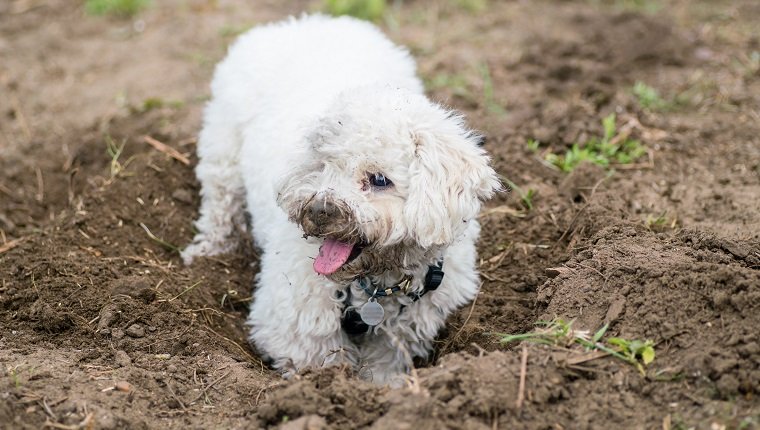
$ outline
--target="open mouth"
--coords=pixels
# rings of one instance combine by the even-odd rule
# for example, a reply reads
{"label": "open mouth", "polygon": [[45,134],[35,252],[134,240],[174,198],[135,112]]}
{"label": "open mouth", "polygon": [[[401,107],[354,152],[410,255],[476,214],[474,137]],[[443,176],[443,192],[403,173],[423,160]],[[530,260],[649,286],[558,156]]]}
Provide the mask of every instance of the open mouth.
{"label": "open mouth", "polygon": [[336,272],[342,267],[357,258],[361,253],[366,244],[362,243],[357,243],[343,242],[329,238],[325,238],[313,265],[315,271],[322,275],[330,275]]}

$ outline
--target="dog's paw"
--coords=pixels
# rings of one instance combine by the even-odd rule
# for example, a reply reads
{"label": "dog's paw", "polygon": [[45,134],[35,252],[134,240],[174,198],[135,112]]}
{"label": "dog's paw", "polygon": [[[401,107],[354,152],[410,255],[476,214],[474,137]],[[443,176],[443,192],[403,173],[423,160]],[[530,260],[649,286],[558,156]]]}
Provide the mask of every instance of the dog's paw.
{"label": "dog's paw", "polygon": [[411,386],[410,380],[411,382],[412,377],[406,373],[390,371],[380,368],[373,368],[368,366],[364,366],[358,370],[357,375],[359,379],[373,383],[376,385],[385,386],[394,389]]}
{"label": "dog's paw", "polygon": [[278,370],[283,379],[288,380],[296,380],[300,379],[300,375],[298,370],[294,363],[291,359],[287,358],[280,358],[282,359],[274,360],[273,367]]}
{"label": "dog's paw", "polygon": [[213,242],[202,238],[196,237],[197,238],[180,253],[182,259],[185,265],[190,265],[194,259],[198,257],[218,255],[229,251],[232,249],[232,245],[228,243]]}

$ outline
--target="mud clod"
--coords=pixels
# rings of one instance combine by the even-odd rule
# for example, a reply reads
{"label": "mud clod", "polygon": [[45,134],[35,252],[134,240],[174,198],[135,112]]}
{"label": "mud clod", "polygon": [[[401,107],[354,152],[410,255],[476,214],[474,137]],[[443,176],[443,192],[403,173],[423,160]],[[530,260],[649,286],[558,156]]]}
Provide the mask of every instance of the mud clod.
{"label": "mud clod", "polygon": [[128,354],[124,351],[120,350],[114,352],[114,359],[115,363],[121,367],[129,367],[132,363],[132,361]]}
{"label": "mud clod", "polygon": [[98,323],[97,328],[97,332],[103,332],[107,329],[113,324],[118,321],[121,315],[121,311],[118,305],[113,303],[109,303],[100,310]]}
{"label": "mud clod", "polygon": [[146,333],[145,329],[142,325],[138,324],[133,324],[126,329],[125,333],[129,336],[135,338],[140,338],[144,337]]}
{"label": "mud clod", "polygon": [[192,204],[194,200],[193,199],[193,194],[190,190],[186,189],[178,189],[173,192],[171,196],[174,200],[187,204]]}

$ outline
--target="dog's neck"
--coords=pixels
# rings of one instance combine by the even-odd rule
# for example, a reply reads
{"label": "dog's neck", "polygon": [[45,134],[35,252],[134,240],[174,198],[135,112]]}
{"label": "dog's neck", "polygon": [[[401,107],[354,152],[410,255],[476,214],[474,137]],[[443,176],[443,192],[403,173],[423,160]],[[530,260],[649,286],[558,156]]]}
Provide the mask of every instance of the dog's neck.
{"label": "dog's neck", "polygon": [[[345,290],[344,305],[345,311],[341,320],[341,326],[348,335],[359,335],[368,333],[372,327],[382,322],[384,313],[383,307],[376,302],[379,297],[403,294],[414,303],[421,299],[426,293],[436,290],[442,282],[444,274],[442,269],[443,261],[439,261],[435,266],[429,266],[421,287],[418,291],[408,292],[408,287],[412,284],[413,278],[407,275],[398,284],[382,289],[374,285],[366,278],[357,280],[359,284],[368,298],[366,304],[359,308],[351,308],[352,295],[350,286]],[[366,307],[374,308],[368,313],[364,312]],[[401,305],[399,312],[403,311],[405,305]]]}
{"label": "dog's neck", "polygon": [[415,301],[428,292],[436,289],[442,281],[444,273],[443,270],[443,261],[442,259],[433,264],[426,267],[424,272],[419,272],[416,277],[415,274],[393,273],[387,272],[380,276],[372,277],[368,276],[362,277],[357,277],[356,280],[367,296],[371,298],[398,295],[406,295]]}

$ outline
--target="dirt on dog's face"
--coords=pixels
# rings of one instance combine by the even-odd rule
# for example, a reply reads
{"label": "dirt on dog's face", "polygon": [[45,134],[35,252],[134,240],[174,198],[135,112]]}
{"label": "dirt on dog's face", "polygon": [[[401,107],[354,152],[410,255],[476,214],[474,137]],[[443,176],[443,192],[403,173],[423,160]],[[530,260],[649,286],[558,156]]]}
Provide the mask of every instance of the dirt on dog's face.
{"label": "dirt on dog's face", "polygon": [[[318,181],[320,174],[314,174],[311,180],[298,180],[298,187],[304,194],[296,198],[288,210],[290,219],[301,227],[305,238],[314,237],[322,241],[318,255],[314,256],[314,271],[335,281],[349,281],[359,276],[380,274],[395,269],[411,269],[419,257],[409,258],[413,255],[424,253],[425,249],[406,239],[402,226],[396,226],[402,214],[406,198],[400,191],[390,189],[394,186],[390,180],[368,175],[367,179],[356,179],[353,187],[343,188],[345,195],[341,197],[335,189],[317,191],[303,184]],[[333,181],[339,180],[333,176]]]}
{"label": "dirt on dog's face", "polygon": [[378,275],[391,270],[412,271],[430,263],[431,255],[454,242],[477,215],[482,200],[490,197],[500,185],[484,151],[478,146],[479,136],[466,128],[462,118],[430,102],[423,96],[389,88],[367,88],[342,96],[329,114],[320,120],[308,137],[309,151],[298,166],[282,181],[277,202],[301,228],[305,237],[322,238],[321,249],[314,262],[314,271],[339,282],[366,275]]}

